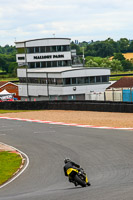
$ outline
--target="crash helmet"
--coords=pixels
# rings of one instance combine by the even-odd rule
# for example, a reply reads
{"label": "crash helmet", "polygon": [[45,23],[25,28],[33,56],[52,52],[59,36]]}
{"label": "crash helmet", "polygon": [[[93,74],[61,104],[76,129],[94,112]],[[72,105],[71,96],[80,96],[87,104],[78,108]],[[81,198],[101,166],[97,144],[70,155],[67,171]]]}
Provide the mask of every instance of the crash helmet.
{"label": "crash helmet", "polygon": [[70,162],[72,161],[68,158],[65,158],[64,161],[65,164],[69,162]]}

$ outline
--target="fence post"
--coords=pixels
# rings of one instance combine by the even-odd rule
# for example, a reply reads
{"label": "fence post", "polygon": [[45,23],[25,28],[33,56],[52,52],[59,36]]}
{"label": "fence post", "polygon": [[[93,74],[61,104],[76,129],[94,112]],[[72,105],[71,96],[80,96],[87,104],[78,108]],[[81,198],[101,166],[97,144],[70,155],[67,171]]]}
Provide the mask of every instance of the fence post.
{"label": "fence post", "polygon": [[113,102],[114,100],[114,88],[113,91],[113,95],[112,93],[113,97]]}
{"label": "fence post", "polygon": [[104,92],[104,101],[106,101],[106,92]]}

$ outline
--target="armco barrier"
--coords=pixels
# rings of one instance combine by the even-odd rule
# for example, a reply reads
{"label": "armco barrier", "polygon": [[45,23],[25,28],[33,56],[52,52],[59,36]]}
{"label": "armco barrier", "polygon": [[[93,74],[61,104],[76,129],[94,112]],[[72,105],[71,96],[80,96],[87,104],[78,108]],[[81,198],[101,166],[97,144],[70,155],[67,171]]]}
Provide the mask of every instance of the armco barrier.
{"label": "armco barrier", "polygon": [[121,102],[103,101],[41,101],[31,102],[29,101],[25,102],[21,101],[19,102],[15,101],[17,102],[0,102],[0,109],[7,110],[47,110],[72,110],[87,111],[91,111],[110,112],[118,112],[133,113],[133,102]]}

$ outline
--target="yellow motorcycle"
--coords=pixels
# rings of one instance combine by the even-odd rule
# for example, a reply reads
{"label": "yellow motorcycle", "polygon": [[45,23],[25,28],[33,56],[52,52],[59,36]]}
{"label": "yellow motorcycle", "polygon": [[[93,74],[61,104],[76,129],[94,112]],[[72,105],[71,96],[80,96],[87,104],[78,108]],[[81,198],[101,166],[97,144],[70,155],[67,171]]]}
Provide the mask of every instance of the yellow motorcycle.
{"label": "yellow motorcycle", "polygon": [[69,178],[69,181],[75,184],[75,186],[79,185],[83,187],[90,186],[91,185],[88,181],[87,175],[86,174],[82,168],[77,169],[73,168],[69,168],[67,171],[67,174]]}

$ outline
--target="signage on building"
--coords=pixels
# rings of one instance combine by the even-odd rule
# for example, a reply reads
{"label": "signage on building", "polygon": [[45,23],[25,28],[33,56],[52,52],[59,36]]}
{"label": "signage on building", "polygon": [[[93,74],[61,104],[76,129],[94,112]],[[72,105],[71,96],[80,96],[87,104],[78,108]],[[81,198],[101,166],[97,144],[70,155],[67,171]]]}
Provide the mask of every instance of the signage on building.
{"label": "signage on building", "polygon": [[39,56],[34,56],[34,59],[46,59],[59,58],[64,58],[64,55],[62,54],[58,54],[60,55],[53,55]]}

